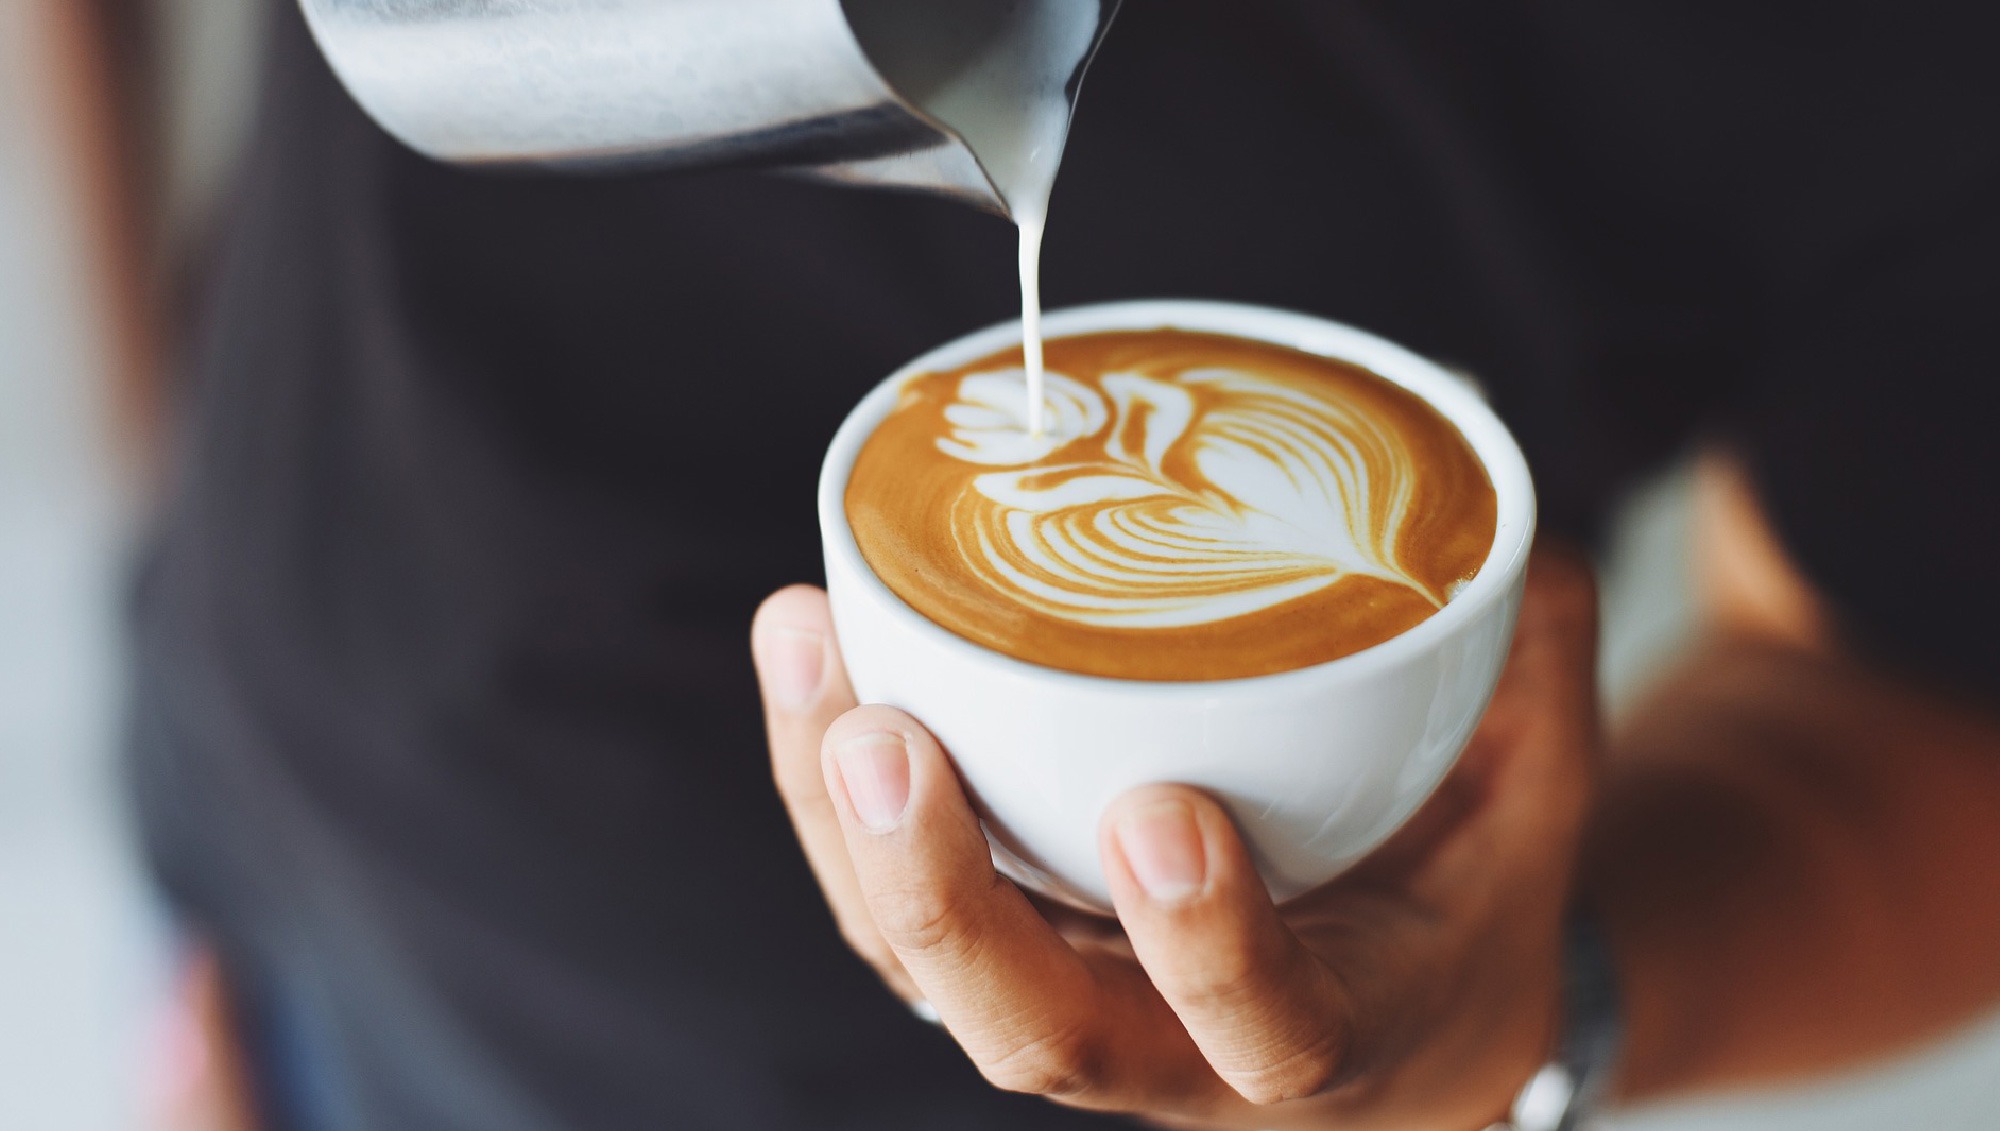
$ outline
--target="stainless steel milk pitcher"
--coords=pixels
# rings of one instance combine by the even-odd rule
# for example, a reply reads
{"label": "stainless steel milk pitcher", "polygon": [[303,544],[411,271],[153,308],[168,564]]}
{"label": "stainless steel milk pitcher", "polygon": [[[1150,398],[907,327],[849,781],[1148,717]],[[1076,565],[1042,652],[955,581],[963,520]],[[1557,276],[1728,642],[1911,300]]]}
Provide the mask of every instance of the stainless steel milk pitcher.
{"label": "stainless steel milk pitcher", "polygon": [[1064,129],[1084,70],[1115,11],[1118,0],[300,0],[316,39],[350,93],[385,129],[418,151],[450,162],[673,166],[744,163],[802,168],[831,179],[943,193],[1009,215],[1010,119],[1035,98],[1055,99]]}

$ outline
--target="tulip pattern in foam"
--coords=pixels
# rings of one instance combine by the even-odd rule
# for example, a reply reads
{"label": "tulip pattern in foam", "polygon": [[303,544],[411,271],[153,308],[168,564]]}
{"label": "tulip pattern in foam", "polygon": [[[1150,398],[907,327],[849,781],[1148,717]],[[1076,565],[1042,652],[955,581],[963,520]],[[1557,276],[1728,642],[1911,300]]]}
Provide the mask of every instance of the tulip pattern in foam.
{"label": "tulip pattern in foam", "polygon": [[1410,447],[1383,423],[1331,399],[1235,369],[1212,366],[1165,373],[1112,372],[1093,385],[1053,372],[1048,375],[1045,432],[1028,432],[1023,372],[1011,369],[965,374],[943,417],[950,431],[936,441],[941,454],[983,468],[954,503],[950,528],[964,561],[985,584],[1050,617],[1082,624],[1134,628],[1178,628],[1216,622],[1264,610],[1360,574],[1409,587],[1435,607],[1445,599],[1398,563],[1396,549],[1415,488]]}

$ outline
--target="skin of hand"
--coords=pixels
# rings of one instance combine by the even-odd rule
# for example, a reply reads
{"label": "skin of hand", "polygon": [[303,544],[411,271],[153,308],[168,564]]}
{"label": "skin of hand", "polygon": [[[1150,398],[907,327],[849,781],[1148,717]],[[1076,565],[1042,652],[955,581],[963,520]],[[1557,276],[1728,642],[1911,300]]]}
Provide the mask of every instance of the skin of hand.
{"label": "skin of hand", "polygon": [[1378,852],[1327,887],[1275,909],[1224,809],[1200,790],[1168,784],[1140,788],[1116,801],[1103,816],[1099,846],[1118,915],[1115,924],[1041,904],[995,872],[976,816],[946,755],[915,719],[884,706],[858,706],[842,669],[824,594],[802,586],[779,591],[762,606],[752,630],[777,785],[843,935],[899,995],[928,1001],[980,1071],[995,1085],[1087,1109],[1132,1113],[1169,1127],[1479,1128],[1498,1118],[1550,1051],[1557,1031],[1561,926],[1601,743],[1595,688],[1595,594],[1588,568],[1567,552],[1540,549],[1531,566],[1520,624],[1497,695],[1472,742],[1435,796]]}
{"label": "skin of hand", "polygon": [[1626,1032],[1616,1090],[1626,1100],[1794,1081],[1844,1071],[1940,1038],[2000,1005],[2000,888],[1992,862],[2000,859],[2000,720],[1991,701],[1961,696],[1868,660],[1782,544],[1740,459],[1721,449],[1704,454],[1691,481],[1697,629],[1689,654],[1611,731],[1577,886],[1597,911],[1618,959]]}

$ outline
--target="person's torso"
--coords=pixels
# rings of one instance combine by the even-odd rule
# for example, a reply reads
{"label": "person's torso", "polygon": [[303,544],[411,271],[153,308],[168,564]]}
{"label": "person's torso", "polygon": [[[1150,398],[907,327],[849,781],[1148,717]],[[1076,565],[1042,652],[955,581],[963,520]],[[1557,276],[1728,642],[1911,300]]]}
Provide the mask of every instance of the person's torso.
{"label": "person's torso", "polygon": [[[375,916],[410,985],[430,985],[489,1062],[511,1064],[550,1110],[708,1126],[893,1126],[894,1089],[929,1095],[902,1110],[975,1112],[980,1085],[940,1040],[913,1031],[838,944],[769,789],[744,638],[751,609],[772,588],[818,575],[813,489],[825,441],[866,388],[923,348],[1018,312],[1009,226],[942,200],[850,191],[752,171],[580,177],[448,169],[404,151],[367,121],[324,68],[291,4],[279,3],[260,131],[231,211],[199,342],[182,470],[143,596],[142,685],[183,751],[172,770],[143,774],[156,843],[190,875],[229,855],[264,888],[254,900],[217,881],[201,897],[217,916],[305,922],[322,934]],[[1479,375],[1530,451],[1549,524],[1583,532],[1629,477],[1730,412],[1760,347],[1760,320],[1850,242],[1991,167],[1991,150],[1930,144],[1924,106],[1849,84],[1868,38],[1863,16],[1730,6],[1133,2],[1120,17],[1087,83],[1049,222],[1044,291],[1052,306],[1150,295],[1231,299],[1309,310],[1381,333]],[[930,1116],[905,1126],[1004,1126],[1008,1115]],[[547,993],[504,1002],[494,980],[544,981]],[[1875,65],[1907,68],[1902,40],[1877,39]],[[1853,111],[1838,137],[1808,127]]]}

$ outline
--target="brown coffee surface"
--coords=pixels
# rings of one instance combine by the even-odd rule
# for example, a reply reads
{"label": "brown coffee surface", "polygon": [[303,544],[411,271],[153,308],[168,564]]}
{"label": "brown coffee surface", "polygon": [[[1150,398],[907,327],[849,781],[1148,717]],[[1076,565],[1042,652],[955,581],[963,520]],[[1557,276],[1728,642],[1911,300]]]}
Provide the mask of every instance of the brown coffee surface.
{"label": "brown coffee surface", "polygon": [[846,514],[863,557],[890,590],[925,617],[962,637],[1021,660],[1083,674],[1145,680],[1209,680],[1272,674],[1339,658],[1397,636],[1435,613],[1483,563],[1495,534],[1497,500],[1484,468],[1457,428],[1413,393],[1359,367],[1274,345],[1214,334],[1161,330],[1080,335],[1047,343],[1046,431],[1030,435],[1021,352],[1014,348],[951,371],[916,375],[858,455],[845,495]]}

